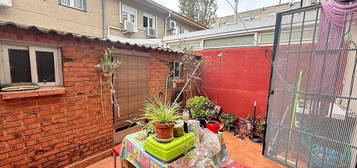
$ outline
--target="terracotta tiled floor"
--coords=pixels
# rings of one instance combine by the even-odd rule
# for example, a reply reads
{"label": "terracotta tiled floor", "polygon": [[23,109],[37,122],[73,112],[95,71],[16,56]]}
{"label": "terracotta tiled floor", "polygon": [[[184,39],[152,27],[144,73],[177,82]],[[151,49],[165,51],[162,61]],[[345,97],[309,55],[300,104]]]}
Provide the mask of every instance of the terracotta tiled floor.
{"label": "terracotta tiled floor", "polygon": [[[262,144],[258,144],[254,143],[247,139],[245,140],[241,140],[238,138],[234,137],[232,133],[226,132],[224,132],[223,136],[227,147],[230,158],[241,164],[245,165],[251,168],[283,168],[285,167],[272,161],[262,156]],[[109,157],[86,168],[113,168],[113,157]],[[119,162],[117,162],[118,168],[122,168],[119,166]]]}
{"label": "terracotta tiled floor", "polygon": [[[94,164],[87,167],[88,168],[113,168],[114,166],[113,157],[109,157],[107,158],[102,160]],[[118,160],[117,164],[117,168],[123,168],[120,165],[120,161]]]}
{"label": "terracotta tiled floor", "polygon": [[242,140],[233,136],[233,134],[229,132],[224,132],[224,137],[225,143],[227,147],[228,153],[231,159],[234,160],[239,163],[247,166],[251,168],[283,168],[286,166],[283,166],[266,158],[262,155],[262,144],[258,144],[254,143],[248,139]]}

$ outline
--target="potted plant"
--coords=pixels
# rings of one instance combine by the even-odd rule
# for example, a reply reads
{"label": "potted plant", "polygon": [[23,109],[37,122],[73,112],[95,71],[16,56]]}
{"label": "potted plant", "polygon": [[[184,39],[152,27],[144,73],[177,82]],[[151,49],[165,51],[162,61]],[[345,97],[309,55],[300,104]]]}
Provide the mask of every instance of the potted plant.
{"label": "potted plant", "polygon": [[216,102],[212,101],[208,101],[203,104],[203,108],[207,111],[207,118],[208,120],[219,121],[220,119],[220,115],[221,115],[220,111],[221,107],[219,105],[218,106]]}
{"label": "potted plant", "polygon": [[223,129],[227,131],[232,131],[236,125],[234,124],[238,124],[235,122],[237,121],[237,117],[233,114],[224,113],[220,115],[220,119],[223,124]]}
{"label": "potted plant", "polygon": [[222,114],[221,116],[222,122],[224,119],[224,129],[230,131],[234,132],[234,136],[236,136],[241,139],[245,139],[247,137],[253,141],[254,142],[259,143],[263,141],[263,139],[265,128],[265,123],[264,116],[256,116],[256,121],[252,115],[245,118],[233,118],[231,115],[227,116],[227,114]]}
{"label": "potted plant", "polygon": [[176,89],[177,87],[177,79],[176,78],[172,78],[171,80],[172,84],[172,88]]}
{"label": "potted plant", "polygon": [[186,101],[186,106],[190,112],[192,117],[193,118],[198,120],[199,122],[200,120],[200,125],[203,127],[205,127],[207,120],[208,112],[206,108],[204,107],[205,103],[209,102],[210,100],[206,97],[200,96],[196,96],[192,98],[191,98]]}
{"label": "potted plant", "polygon": [[211,101],[204,103],[203,108],[206,109],[207,113],[207,118],[208,120],[206,124],[206,128],[207,128],[213,132],[217,134],[220,128],[220,124],[221,125],[219,121],[220,113],[220,106],[219,106],[215,103],[217,102]]}
{"label": "potted plant", "polygon": [[107,49],[106,49],[103,55],[102,55],[100,64],[98,65],[101,69],[102,71],[102,75],[105,77],[111,77],[114,73],[117,67],[119,66],[120,62],[116,59],[113,56],[112,50],[115,48],[109,48]]}
{"label": "potted plant", "polygon": [[263,141],[265,129],[265,119],[264,115],[258,115],[254,117],[254,115],[251,115],[246,118],[247,122],[250,126],[250,133],[249,137],[255,142],[259,143]]}
{"label": "potted plant", "polygon": [[173,129],[176,120],[181,118],[181,116],[178,112],[180,106],[176,103],[172,104],[163,100],[159,97],[155,97],[152,99],[147,100],[144,106],[145,107],[143,111],[145,112],[143,118],[149,120],[148,124],[152,124],[155,127],[156,139],[161,142],[168,142],[172,139],[173,135]]}

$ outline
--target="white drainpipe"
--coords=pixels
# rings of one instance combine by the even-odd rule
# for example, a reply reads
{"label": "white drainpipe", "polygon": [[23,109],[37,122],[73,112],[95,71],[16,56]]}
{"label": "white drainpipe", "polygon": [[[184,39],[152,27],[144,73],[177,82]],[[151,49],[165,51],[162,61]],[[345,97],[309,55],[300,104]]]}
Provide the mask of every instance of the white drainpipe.
{"label": "white drainpipe", "polygon": [[168,35],[167,34],[167,30],[166,30],[168,22],[168,20],[171,16],[172,11],[170,11],[169,14],[165,19],[164,32],[164,36]]}

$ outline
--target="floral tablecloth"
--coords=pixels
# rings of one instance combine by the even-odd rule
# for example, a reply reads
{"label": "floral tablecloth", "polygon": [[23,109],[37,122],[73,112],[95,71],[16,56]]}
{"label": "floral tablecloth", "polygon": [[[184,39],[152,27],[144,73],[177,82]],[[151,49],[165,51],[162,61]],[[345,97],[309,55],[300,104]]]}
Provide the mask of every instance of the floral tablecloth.
{"label": "floral tablecloth", "polygon": [[[143,148],[144,141],[137,140],[138,133],[133,133],[128,135],[123,139],[123,140],[120,154],[119,159],[124,159],[128,161],[136,167],[139,168],[177,168],[188,167],[189,159],[184,156],[183,156],[172,162],[168,163],[163,162],[155,158],[146,152]],[[212,159],[216,167],[219,168],[221,163],[222,159],[227,157],[227,152],[226,147],[224,143],[223,136],[222,138],[221,134],[217,134],[219,137],[221,145],[221,149],[219,153],[215,155]]]}

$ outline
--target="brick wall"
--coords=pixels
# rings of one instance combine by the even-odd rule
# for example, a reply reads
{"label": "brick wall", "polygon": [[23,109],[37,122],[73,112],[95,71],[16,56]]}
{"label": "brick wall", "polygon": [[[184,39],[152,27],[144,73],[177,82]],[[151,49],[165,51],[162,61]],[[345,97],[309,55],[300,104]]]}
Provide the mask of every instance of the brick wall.
{"label": "brick wall", "polygon": [[[156,52],[151,52],[150,55],[151,55],[149,65],[149,94],[150,96],[166,94],[165,93],[166,77],[170,74],[170,70],[169,63],[170,62],[178,58],[174,56]],[[172,89],[170,89],[169,88],[170,94]]]}
{"label": "brick wall", "polygon": [[61,46],[62,52],[64,85],[65,89],[65,94],[61,95],[34,97],[28,98],[4,100],[0,99],[0,122],[1,126],[0,135],[0,167],[60,167],[104,150],[112,146],[113,140],[112,117],[112,107],[109,98],[108,91],[108,87],[104,88],[104,103],[105,115],[102,115],[102,110],[100,98],[100,94],[99,71],[94,67],[99,61],[101,55],[106,47],[97,41],[81,40],[74,38],[42,33],[36,31],[16,29],[12,27],[6,26],[0,28],[0,39],[20,40],[26,42],[34,43],[52,44]]}
{"label": "brick wall", "polygon": [[[113,46],[117,48],[129,48],[122,44],[105,42],[97,40],[81,39],[70,36],[58,35],[54,33],[43,33],[33,29],[28,30],[22,29],[7,25],[8,26],[0,26],[0,40],[14,40],[31,43],[35,43],[49,45],[57,45],[61,47],[63,68],[63,77],[65,92],[64,94],[33,97],[12,99],[6,100],[0,99],[0,168],[9,167],[62,167],[108,149],[113,146],[113,118],[112,107],[109,97],[109,87],[104,87],[103,92],[103,97],[104,111],[102,110],[100,88],[100,75],[99,70],[94,67],[98,62],[105,48]],[[169,70],[167,61],[171,59],[170,55],[163,52],[140,48],[144,51],[151,52],[152,57],[150,60],[150,87],[151,95],[155,92],[161,92],[165,90],[165,78]]]}
{"label": "brick wall", "polygon": [[[178,54],[171,54],[154,51],[151,51],[150,63],[149,68],[149,96],[159,95],[163,96],[165,94],[166,80],[167,77],[170,73],[170,69],[169,62],[176,60],[180,61],[180,58]],[[191,65],[184,65],[183,68],[182,76],[179,81],[176,88],[172,88],[172,83],[168,82],[167,99],[169,101],[175,98],[174,92],[179,92],[184,85],[186,81],[188,74],[193,72],[194,68],[196,68]],[[178,99],[185,102],[185,98],[190,97],[196,95],[196,81],[198,80],[193,79],[190,86],[186,87],[192,86],[191,90],[187,88],[183,94],[184,99]]]}

